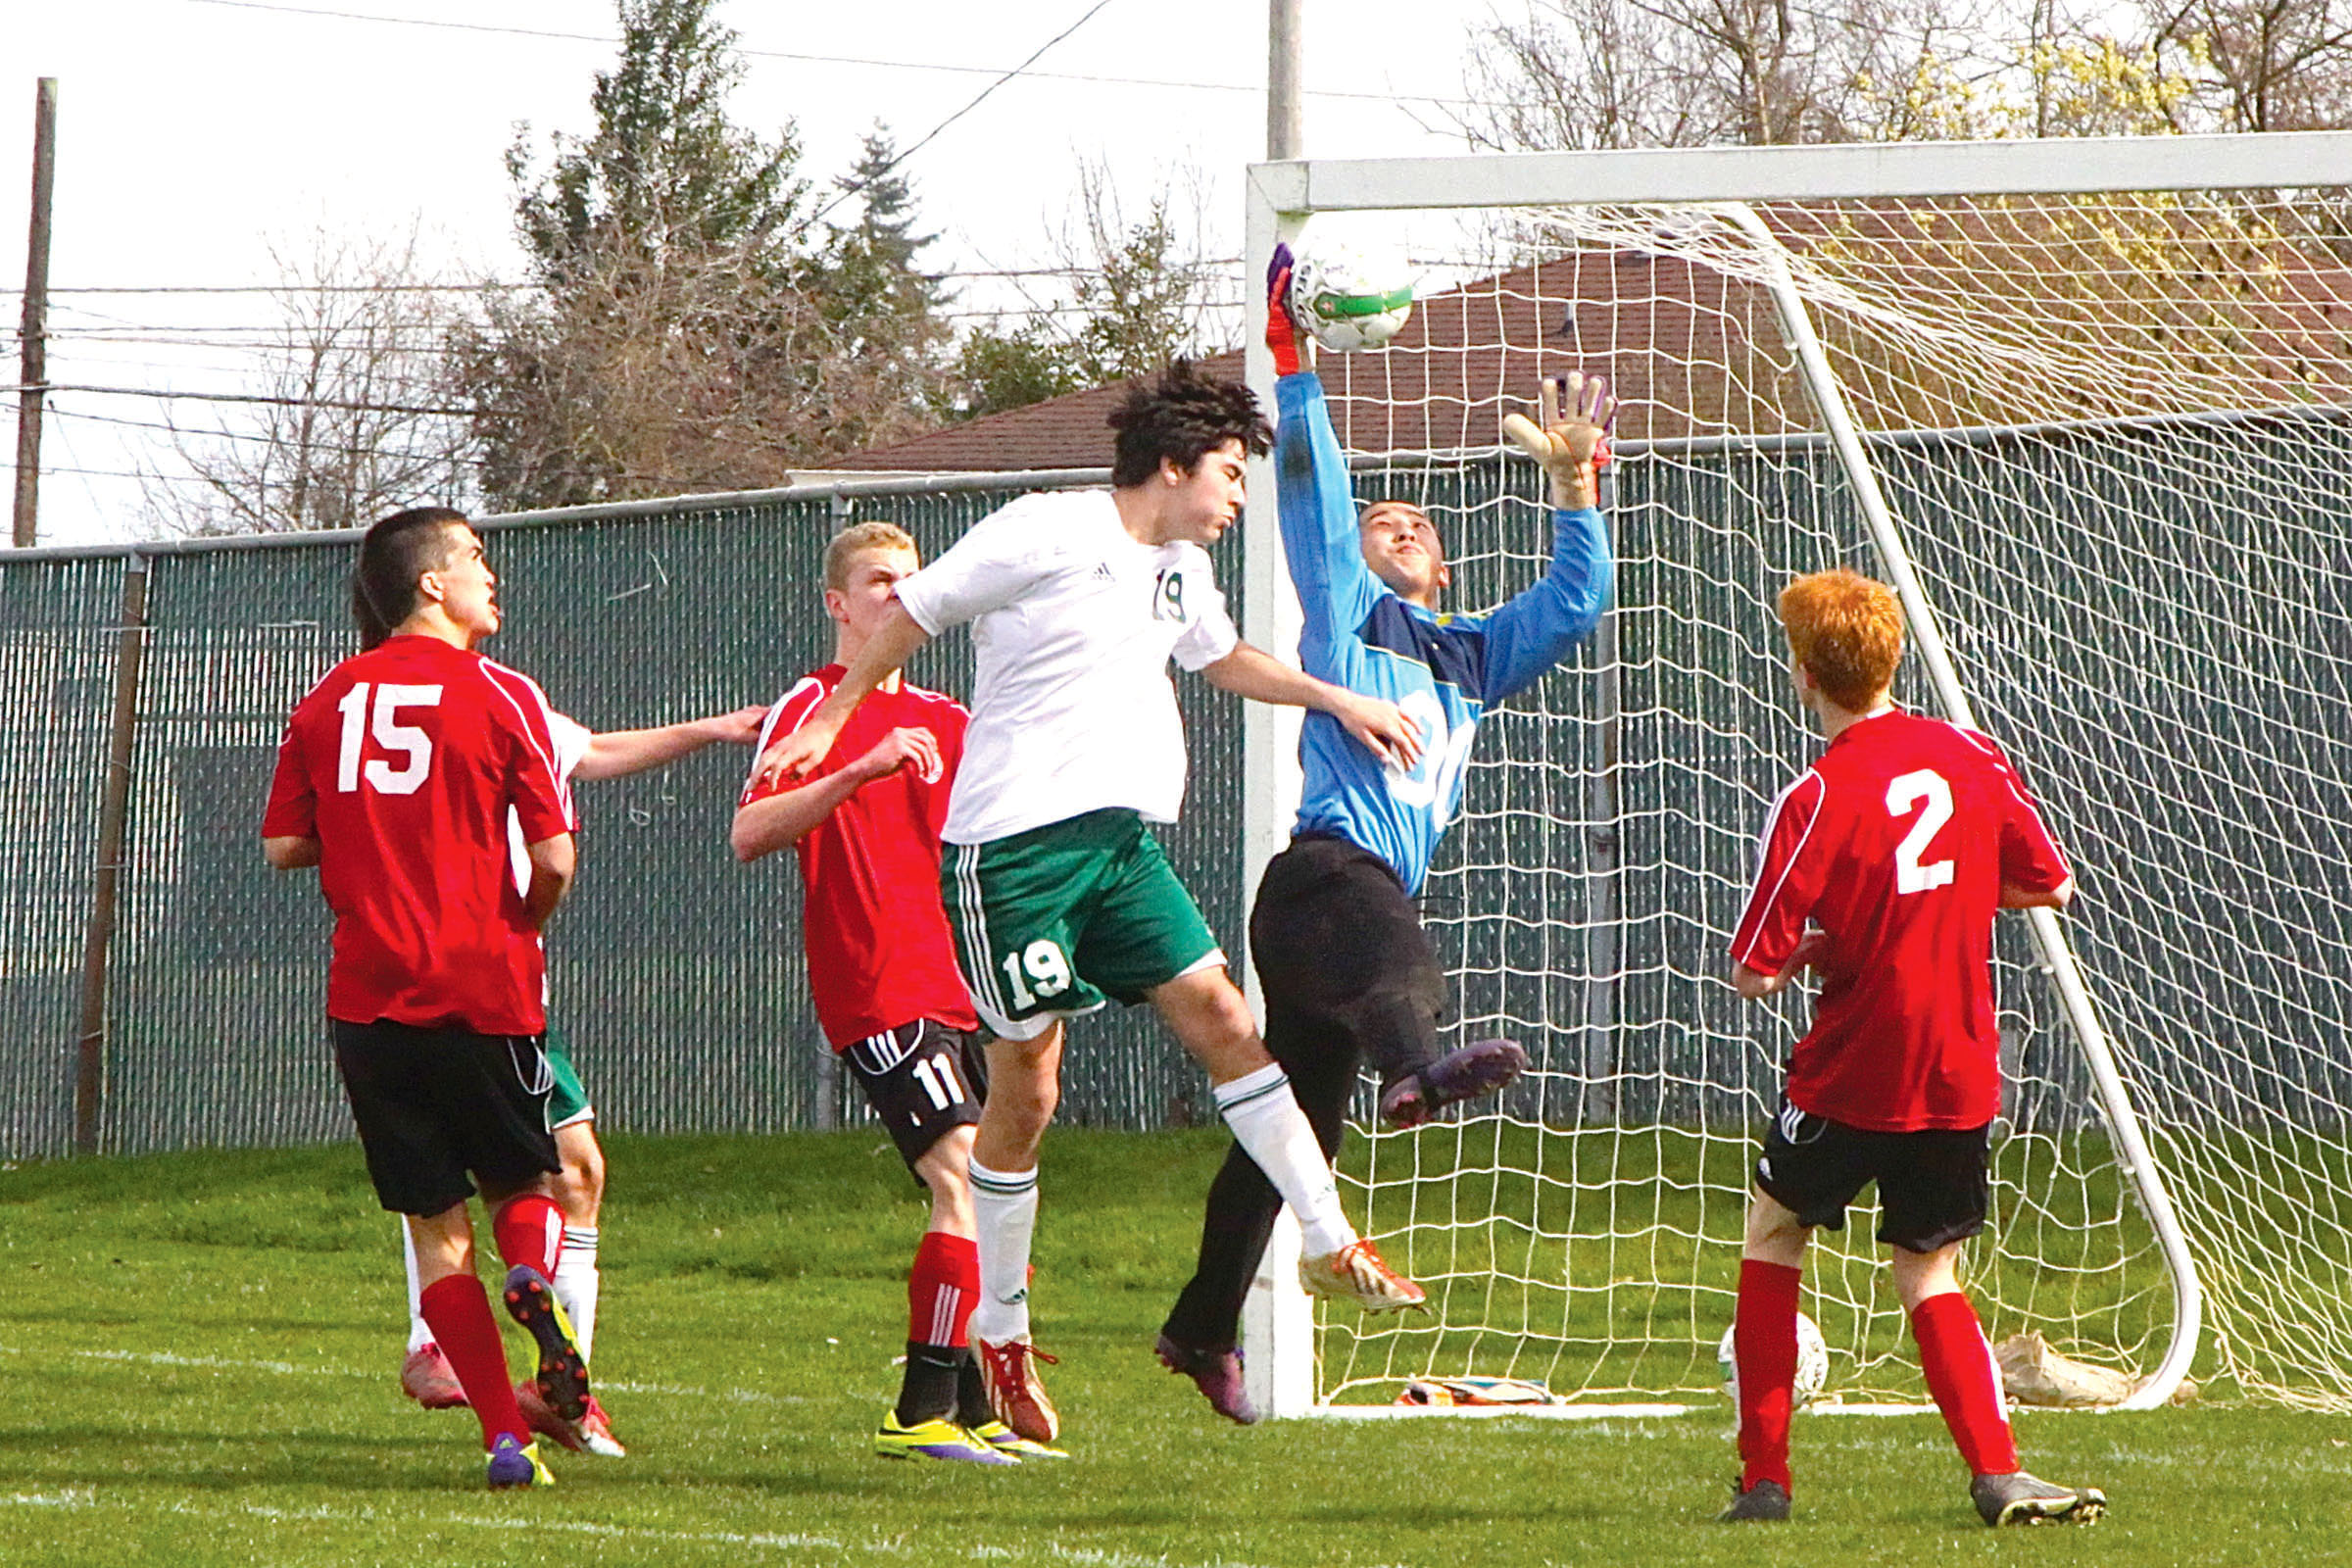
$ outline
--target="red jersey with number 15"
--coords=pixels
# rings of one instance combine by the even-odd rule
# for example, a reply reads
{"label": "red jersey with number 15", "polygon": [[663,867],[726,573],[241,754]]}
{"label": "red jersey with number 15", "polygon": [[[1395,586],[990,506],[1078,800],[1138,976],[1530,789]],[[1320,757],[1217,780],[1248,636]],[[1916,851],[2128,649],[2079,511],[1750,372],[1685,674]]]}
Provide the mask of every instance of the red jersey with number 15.
{"label": "red jersey with number 15", "polygon": [[[872,1035],[926,1018],[962,1031],[980,1027],[958,970],[940,892],[941,837],[970,713],[951,697],[902,683],[898,690],[874,690],[856,709],[827,758],[793,789],[839,770],[900,728],[927,728],[938,742],[943,770],[933,778],[910,766],[861,787],[807,833],[797,846],[804,886],[804,941],[814,1005],[827,1039],[837,1051]],[[847,669],[834,663],[803,678],[772,708],[761,729],[759,752],[799,728],[837,687]],[[784,792],[786,785],[747,786],[742,805]]]}
{"label": "red jersey with number 15", "polygon": [[1998,1041],[1990,973],[1991,930],[2004,881],[2037,893],[2055,890],[2071,874],[2006,758],[1990,739],[1953,724],[1891,709],[1851,724],[1776,801],[1764,828],[1757,879],[1730,950],[1734,960],[1767,976],[1782,972],[1810,921],[1827,935],[1815,1022],[1791,1054],[1787,1099],[1802,1111],[1867,1130],[1969,1129],[1991,1122],[2000,1109]]}
{"label": "red jersey with number 15", "polygon": [[556,765],[547,699],[529,677],[428,636],[397,636],[337,665],[296,708],[281,743],[262,834],[318,840],[321,890],[336,917],[328,981],[328,1015],[354,1024],[389,1020],[419,1026],[461,1026],[482,1034],[537,1034],[544,1030],[544,956],[538,933],[527,923],[510,860],[510,809],[528,844],[575,830],[569,792]]}

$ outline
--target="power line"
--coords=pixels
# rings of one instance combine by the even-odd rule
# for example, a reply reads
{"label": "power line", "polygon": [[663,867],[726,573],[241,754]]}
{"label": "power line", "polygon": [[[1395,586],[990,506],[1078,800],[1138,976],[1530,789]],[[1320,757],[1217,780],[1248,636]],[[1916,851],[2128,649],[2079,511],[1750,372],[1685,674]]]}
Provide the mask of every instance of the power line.
{"label": "power line", "polygon": [[[49,288],[48,295],[274,295],[436,293],[441,292],[505,292],[538,288],[536,283],[490,281],[462,284],[396,283],[338,285],[293,284],[167,285],[102,285]],[[956,270],[922,274],[930,280],[951,283],[964,280],[1067,277],[1091,274],[1100,269],[1073,267]],[[1202,261],[1202,267],[1240,266],[1240,257]],[[0,287],[0,295],[22,295],[22,288]],[[188,0],[192,3],[228,4],[231,0]]]}
{"label": "power line", "polygon": [[[261,0],[187,0],[187,3],[314,18],[617,46],[622,40],[608,35],[380,15],[265,3]],[[1002,68],[852,56],[836,56],[737,46],[735,52],[746,57],[802,63],[983,75],[999,74]],[[1028,72],[1029,79],[1261,95],[1264,88],[1255,84],[1192,81],[1055,72]],[[1417,103],[1468,107],[1509,107],[1476,100],[1437,96],[1322,89],[1308,89],[1307,97],[1395,103]]]}
{"label": "power line", "polygon": [[[50,406],[44,411],[48,416],[110,425],[160,431],[178,437],[208,440],[220,439],[282,445],[281,438],[265,433],[245,432],[224,429],[191,430],[172,424],[93,414]],[[429,454],[396,451],[388,453],[380,446],[355,447],[314,442],[310,450],[343,456],[364,457],[391,457],[410,461],[452,462],[481,467],[488,460],[453,453]]]}
{"label": "power line", "polygon": [[18,395],[28,392],[149,397],[154,399],[312,408],[347,412],[471,417],[481,411],[465,408],[362,402],[321,398],[218,392],[186,392],[167,389],[45,383],[0,387],[0,392]]}
{"label": "power line", "polygon": [[1108,5],[1111,0],[1097,0],[1077,20],[1038,47],[1020,64],[997,78],[966,103],[940,122],[917,140],[864,179],[843,187],[840,193],[811,219],[811,222],[820,221],[852,195],[859,195],[903,165],[960,119],[978,107],[1003,86],[1017,77],[1046,53],[1078,30]]}

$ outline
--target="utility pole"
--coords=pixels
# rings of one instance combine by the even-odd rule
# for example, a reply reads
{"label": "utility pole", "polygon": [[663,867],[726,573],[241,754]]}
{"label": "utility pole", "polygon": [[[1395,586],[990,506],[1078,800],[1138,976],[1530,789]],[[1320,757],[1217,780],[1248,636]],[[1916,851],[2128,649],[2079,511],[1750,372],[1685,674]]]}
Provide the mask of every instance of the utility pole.
{"label": "utility pole", "polygon": [[45,320],[48,280],[58,80],[45,76],[37,81],[32,195],[21,334],[21,364],[18,437],[15,475],[13,541],[17,547],[30,547],[36,539],[42,410],[45,393]]}
{"label": "utility pole", "polygon": [[1266,156],[1270,162],[1298,159],[1304,155],[1301,103],[1302,36],[1303,0],[1269,0],[1268,127]]}

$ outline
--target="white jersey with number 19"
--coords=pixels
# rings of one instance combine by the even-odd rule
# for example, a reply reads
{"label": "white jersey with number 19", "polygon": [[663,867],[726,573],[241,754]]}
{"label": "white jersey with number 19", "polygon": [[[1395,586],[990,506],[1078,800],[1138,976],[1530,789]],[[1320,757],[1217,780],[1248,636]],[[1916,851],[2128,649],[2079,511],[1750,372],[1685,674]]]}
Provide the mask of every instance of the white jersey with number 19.
{"label": "white jersey with number 19", "polygon": [[1184,798],[1188,765],[1180,714],[1167,669],[1169,660],[1195,670],[1224,658],[1239,643],[1205,552],[1194,544],[1146,545],[1126,532],[1109,492],[1088,491],[1026,495],[982,520],[937,560],[897,586],[898,600],[928,633],[972,622],[977,666],[972,714],[943,836],[949,844],[984,844],[1098,809],[1130,808],[1150,821],[1175,821]]}

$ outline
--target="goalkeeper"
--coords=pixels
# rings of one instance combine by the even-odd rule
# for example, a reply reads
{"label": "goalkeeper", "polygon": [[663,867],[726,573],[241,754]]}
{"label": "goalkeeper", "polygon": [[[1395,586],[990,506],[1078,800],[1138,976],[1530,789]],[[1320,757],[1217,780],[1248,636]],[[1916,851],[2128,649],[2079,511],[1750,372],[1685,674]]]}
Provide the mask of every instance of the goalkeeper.
{"label": "goalkeeper", "polygon": [[[1437,607],[1450,577],[1439,536],[1420,507],[1384,499],[1358,513],[1318,377],[1300,366],[1300,335],[1286,307],[1292,257],[1280,246],[1271,265],[1267,335],[1279,373],[1275,456],[1282,539],[1303,613],[1300,665],[1329,683],[1395,702],[1422,727],[1423,754],[1409,770],[1387,764],[1326,715],[1309,712],[1301,733],[1302,803],[1291,845],[1268,863],[1250,915],[1250,948],[1264,991],[1267,1050],[1284,1068],[1327,1155],[1336,1155],[1359,1062],[1366,1057],[1382,1076],[1381,1115],[1395,1126],[1417,1126],[1447,1104],[1499,1089],[1526,1068],[1526,1054],[1509,1040],[1482,1040],[1441,1055],[1436,1025],[1446,983],[1414,906],[1440,836],[1457,808],[1475,729],[1486,709],[1529,687],[1592,631],[1610,598],[1614,564],[1595,491],[1614,404],[1599,378],[1542,384],[1542,426],[1513,415],[1505,430],[1545,468],[1551,486],[1553,551],[1544,577],[1485,615],[1446,615]],[[1239,1146],[1230,1151],[1207,1200],[1197,1272],[1181,1294],[1155,1346],[1162,1364],[1193,1379],[1218,1413],[1245,1425],[1258,1418],[1245,1392],[1235,1346],[1242,1304],[1282,1203],[1272,1185]]]}

